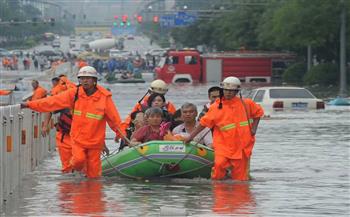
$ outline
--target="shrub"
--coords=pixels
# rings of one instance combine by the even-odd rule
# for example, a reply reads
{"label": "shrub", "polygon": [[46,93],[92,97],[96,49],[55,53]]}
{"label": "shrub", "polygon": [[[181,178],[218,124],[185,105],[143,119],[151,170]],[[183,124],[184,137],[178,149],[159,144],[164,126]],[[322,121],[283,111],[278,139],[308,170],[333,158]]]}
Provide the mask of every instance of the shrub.
{"label": "shrub", "polygon": [[316,84],[323,85],[338,84],[339,82],[339,70],[336,64],[328,63],[323,63],[312,67],[305,75],[303,79],[305,83],[306,84],[311,85]]}
{"label": "shrub", "polygon": [[282,76],[284,82],[291,83],[302,83],[304,75],[305,75],[307,68],[305,63],[299,62],[300,63],[296,63],[288,67],[285,71]]}

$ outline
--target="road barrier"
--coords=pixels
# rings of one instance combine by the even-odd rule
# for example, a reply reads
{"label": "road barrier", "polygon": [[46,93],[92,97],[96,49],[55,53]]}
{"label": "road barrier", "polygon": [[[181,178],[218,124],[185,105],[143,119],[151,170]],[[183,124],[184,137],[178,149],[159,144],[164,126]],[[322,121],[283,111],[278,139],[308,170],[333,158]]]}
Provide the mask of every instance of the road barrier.
{"label": "road barrier", "polygon": [[44,114],[35,112],[28,109],[21,110],[19,105],[13,105],[0,107],[0,119],[1,123],[0,138],[1,143],[0,150],[0,210],[13,192],[20,184],[23,177],[36,168],[43,160],[46,157],[55,150],[55,130],[53,130],[53,125],[50,129],[50,133],[44,138],[41,134],[41,128],[44,118]]}

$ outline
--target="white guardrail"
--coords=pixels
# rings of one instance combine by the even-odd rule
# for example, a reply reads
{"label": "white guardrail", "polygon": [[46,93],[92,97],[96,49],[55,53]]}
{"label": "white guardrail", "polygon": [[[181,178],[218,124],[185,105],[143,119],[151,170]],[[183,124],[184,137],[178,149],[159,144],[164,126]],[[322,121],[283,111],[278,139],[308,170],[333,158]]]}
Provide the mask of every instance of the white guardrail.
{"label": "white guardrail", "polygon": [[42,161],[46,157],[55,150],[55,130],[52,125],[51,125],[49,134],[45,137],[41,136],[41,128],[44,118],[44,114],[38,113],[28,109],[21,110],[19,104],[15,105],[7,106],[0,106],[0,119],[1,123],[0,138],[1,143],[0,152],[0,213],[8,198],[20,184],[23,177],[36,168]]}

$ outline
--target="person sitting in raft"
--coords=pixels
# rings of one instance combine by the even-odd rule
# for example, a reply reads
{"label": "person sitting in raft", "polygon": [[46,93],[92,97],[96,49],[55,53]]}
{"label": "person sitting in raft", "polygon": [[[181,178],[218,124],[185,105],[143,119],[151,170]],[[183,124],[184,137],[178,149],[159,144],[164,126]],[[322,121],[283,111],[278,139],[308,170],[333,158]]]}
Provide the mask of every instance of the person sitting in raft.
{"label": "person sitting in raft", "polygon": [[131,143],[128,145],[133,146],[154,140],[163,140],[163,138],[165,134],[168,129],[165,129],[161,127],[161,125],[163,117],[163,112],[160,108],[156,107],[152,107],[148,109],[147,109],[145,113],[145,116],[147,120],[147,124],[139,129],[135,131],[131,138]]}
{"label": "person sitting in raft", "polygon": [[[182,105],[181,110],[181,116],[184,123],[180,125],[173,129],[172,133],[175,137],[178,136],[182,136],[179,138],[185,138],[189,137],[190,133],[195,129],[195,127],[199,125],[199,123],[196,119],[198,113],[196,105],[195,105],[191,103],[186,103]],[[204,128],[193,140],[197,143],[198,143],[211,147],[213,142],[211,129],[209,128]]]}
{"label": "person sitting in raft", "polygon": [[[146,125],[146,120],[144,112],[140,111],[136,111],[136,112],[131,113],[131,123],[129,127],[129,128],[126,129],[126,136],[129,140],[135,132],[142,127]],[[120,144],[119,149],[119,151],[123,150],[127,145],[127,142],[123,139]]]}
{"label": "person sitting in raft", "polygon": [[[152,93],[148,99],[147,104],[148,107],[146,108],[156,107],[161,109],[163,113],[163,120],[165,123],[168,122],[172,122],[172,115],[168,113],[166,106],[165,108],[166,103],[166,100],[164,95],[157,93]],[[143,109],[144,110],[145,110],[144,106]]]}

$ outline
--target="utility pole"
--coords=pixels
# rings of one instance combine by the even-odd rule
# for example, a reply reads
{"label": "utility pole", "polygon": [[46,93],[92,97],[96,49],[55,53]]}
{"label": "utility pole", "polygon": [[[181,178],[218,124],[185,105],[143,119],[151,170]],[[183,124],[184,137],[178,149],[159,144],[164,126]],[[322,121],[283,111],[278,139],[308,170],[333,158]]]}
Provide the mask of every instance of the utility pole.
{"label": "utility pole", "polygon": [[346,5],[344,2],[344,0],[341,1],[342,6],[342,10],[340,18],[340,65],[340,91],[339,95],[344,98],[347,94],[347,87],[346,68]]}

